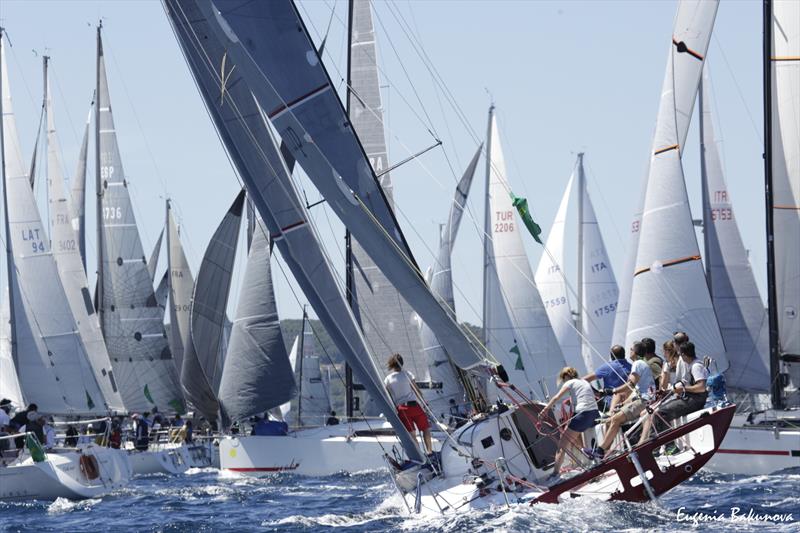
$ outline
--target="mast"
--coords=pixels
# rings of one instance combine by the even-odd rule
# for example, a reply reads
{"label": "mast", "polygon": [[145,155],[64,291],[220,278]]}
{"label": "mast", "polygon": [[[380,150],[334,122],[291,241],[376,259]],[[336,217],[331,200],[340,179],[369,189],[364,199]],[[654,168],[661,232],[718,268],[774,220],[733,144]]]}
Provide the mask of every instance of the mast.
{"label": "mast", "polygon": [[578,153],[578,192],[579,196],[578,205],[578,236],[577,273],[578,286],[577,295],[577,307],[576,326],[579,336],[580,353],[582,358],[583,350],[583,340],[584,336],[583,323],[584,279],[584,217],[585,177],[583,163],[584,152]]}
{"label": "mast", "polygon": [[101,176],[100,118],[100,59],[102,55],[102,42],[101,38],[102,20],[100,20],[97,27],[96,77],[95,100],[95,186],[96,201],[97,265],[96,303],[101,331],[105,335],[104,305],[103,252],[103,235],[102,198],[103,192]]}
{"label": "mast", "polygon": [[484,213],[485,215],[483,241],[484,239],[483,268],[483,304],[482,313],[483,337],[482,341],[484,346],[488,346],[489,340],[487,330],[487,319],[488,313],[487,304],[488,300],[487,293],[488,289],[487,274],[487,268],[489,264],[490,253],[489,249],[490,243],[491,217],[490,192],[491,172],[492,134],[492,121],[494,110],[494,101],[489,106],[486,139],[486,149],[485,156],[486,162],[485,185],[485,191],[484,196],[485,204]]}
{"label": "mast", "polygon": [[[2,170],[5,234],[7,269],[7,275],[8,291],[12,290],[14,262],[13,259],[13,252],[11,248],[11,240],[8,205],[7,175],[5,152],[4,124],[2,122],[5,112],[3,108],[3,98],[2,80],[0,80],[0,166]],[[16,343],[14,300],[9,292],[8,298],[9,306],[10,336],[11,352],[12,360],[17,362],[17,341]],[[0,26],[0,50],[4,47],[2,40],[5,33],[4,27]],[[4,73],[5,66],[2,63],[4,54],[0,51],[0,73]]]}
{"label": "mast", "polygon": [[[350,230],[346,228],[345,233],[346,269],[346,299],[348,304],[357,316],[356,302],[353,291],[355,286],[353,272],[352,241]],[[348,0],[348,24],[347,61],[346,110],[348,117],[350,116],[351,80],[352,39],[354,4],[353,0]],[[348,419],[352,418],[354,414],[354,387],[352,370],[349,364],[345,361],[345,399],[346,415]]]}
{"label": "mast", "polygon": [[772,34],[772,0],[763,0],[763,77],[764,111],[764,151],[766,218],[767,274],[767,295],[771,390],[771,399],[772,407],[776,409],[783,408],[783,392],[780,380],[780,357],[778,327],[778,309],[777,302],[775,261],[772,174],[773,163],[772,144]]}
{"label": "mast", "polygon": [[704,99],[704,87],[703,76],[701,76],[698,92],[699,104],[700,111],[699,115],[699,130],[701,153],[700,163],[701,165],[701,186],[703,213],[702,228],[704,235],[704,247],[705,269],[709,290],[713,298],[713,293],[710,258],[711,258],[709,240],[706,234],[707,229],[707,225],[711,224],[710,200],[707,189],[707,177],[706,159],[704,155],[706,150],[705,141],[705,130],[704,109],[707,104]]}
{"label": "mast", "polygon": [[306,307],[304,304],[303,309],[303,315],[301,323],[301,328],[299,336],[298,351],[296,355],[298,368],[298,385],[297,418],[298,426],[302,426],[302,396],[303,392],[302,388],[303,380],[304,352],[304,341],[305,325],[307,316]]}

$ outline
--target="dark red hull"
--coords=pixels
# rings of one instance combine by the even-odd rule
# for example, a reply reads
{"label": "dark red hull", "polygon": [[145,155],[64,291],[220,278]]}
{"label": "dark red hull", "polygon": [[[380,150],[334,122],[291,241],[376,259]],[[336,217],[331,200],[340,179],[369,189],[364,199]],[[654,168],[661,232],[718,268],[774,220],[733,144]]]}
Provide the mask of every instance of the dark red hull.
{"label": "dark red hull", "polygon": [[[571,493],[586,484],[606,474],[612,474],[616,471],[623,488],[611,494],[610,499],[635,502],[649,501],[649,497],[643,484],[632,485],[631,481],[639,475],[630,456],[632,452],[636,452],[643,471],[652,473],[653,477],[648,479],[654,495],[659,496],[686,480],[703,467],[719,448],[734,416],[735,406],[731,405],[712,412],[705,413],[696,419],[682,426],[663,433],[656,438],[634,448],[627,452],[552,487],[533,502],[557,503],[562,495]],[[665,444],[685,435],[707,424],[712,428],[714,441],[713,448],[705,453],[696,453],[692,459],[679,465],[669,466],[662,471],[652,453]]]}

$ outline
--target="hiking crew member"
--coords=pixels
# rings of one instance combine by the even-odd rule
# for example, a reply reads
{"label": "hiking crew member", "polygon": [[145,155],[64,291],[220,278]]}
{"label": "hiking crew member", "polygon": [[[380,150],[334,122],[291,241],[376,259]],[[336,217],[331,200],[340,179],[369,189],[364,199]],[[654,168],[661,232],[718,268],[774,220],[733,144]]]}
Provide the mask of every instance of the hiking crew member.
{"label": "hiking crew member", "polygon": [[538,415],[541,419],[560,398],[569,393],[574,413],[567,427],[562,434],[559,442],[552,473],[549,478],[556,478],[560,472],[560,468],[564,458],[566,448],[569,446],[581,449],[577,436],[595,425],[599,415],[593,389],[588,382],[578,377],[577,369],[570,367],[564,367],[559,374],[559,382],[563,384],[558,393],[553,396]]}
{"label": "hiking crew member", "polygon": [[[695,347],[692,342],[687,341],[679,346],[680,360],[677,365],[677,380],[675,384],[670,386],[670,390],[675,393],[675,398],[671,399],[658,408],[653,415],[659,432],[667,428],[666,424],[676,419],[701,409],[705,406],[708,394],[706,387],[706,383],[709,373],[702,361],[696,359]],[[649,435],[651,424],[649,419],[644,424],[640,443],[645,441]]]}
{"label": "hiking crew member", "polygon": [[621,410],[609,419],[603,441],[595,450],[583,449],[584,453],[591,458],[603,459],[606,452],[612,444],[622,425],[636,420],[652,399],[656,388],[650,366],[635,353],[632,353],[633,362],[627,384],[624,384],[610,391],[615,394],[635,387],[636,393],[628,398]]}
{"label": "hiking crew member", "polygon": [[415,426],[423,435],[423,440],[427,454],[432,454],[432,444],[428,418],[417,400],[422,397],[415,383],[413,374],[402,369],[403,359],[401,355],[395,353],[387,360],[387,366],[390,372],[384,380],[384,384],[397,409],[397,413],[401,421],[407,430],[413,434]]}
{"label": "hiking crew member", "polygon": [[664,364],[662,370],[661,378],[659,384],[659,390],[664,391],[668,389],[670,385],[674,384],[677,380],[676,374],[679,357],[674,341],[670,340],[663,343]]}
{"label": "hiking crew member", "polygon": [[[603,380],[603,388],[615,388],[625,383],[631,370],[631,364],[625,357],[625,351],[623,347],[619,345],[613,345],[610,351],[611,360],[599,366],[594,373],[586,375],[583,379],[590,382],[596,380]],[[612,411],[616,404],[616,397],[611,396],[607,396],[602,400],[606,411]]]}
{"label": "hiking crew member", "polygon": [[645,337],[641,341],[645,353],[644,356],[644,360],[648,365],[650,367],[653,377],[655,383],[660,383],[663,365],[663,361],[656,353],[656,344],[654,339]]}

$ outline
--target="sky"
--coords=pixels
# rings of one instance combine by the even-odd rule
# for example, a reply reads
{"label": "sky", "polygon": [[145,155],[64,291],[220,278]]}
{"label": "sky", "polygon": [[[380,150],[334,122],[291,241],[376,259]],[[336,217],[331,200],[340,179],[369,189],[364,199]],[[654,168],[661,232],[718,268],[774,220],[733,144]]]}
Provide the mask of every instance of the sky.
{"label": "sky", "polygon": [[[485,135],[488,105],[495,102],[512,190],[528,198],[535,218],[547,233],[579,152],[585,152],[589,189],[616,275],[620,277],[634,207],[644,178],[676,6],[674,1],[579,2],[400,0],[374,3],[390,162],[397,162],[441,140],[443,145],[392,172],[398,218],[421,268],[429,266],[438,247],[438,227],[445,221],[457,179]],[[172,198],[189,262],[195,274],[208,240],[238,191],[239,183],[212,126],[159,1],[44,1],[3,0],[0,4],[0,20],[13,44],[7,51],[12,92],[24,158],[31,158],[41,104],[41,55],[49,54],[64,175],[73,176],[95,79],[95,24],[102,17],[110,93],[119,143],[146,254],[151,250],[164,223],[164,200]],[[721,2],[708,55],[723,163],[736,216],[763,298],[766,281],[762,148],[761,5],[759,1],[731,0]],[[454,250],[453,267],[457,310],[460,320],[481,324],[484,163],[482,159],[470,195],[469,206]],[[346,68],[346,1],[302,0],[297,3],[315,41],[320,42],[330,23],[324,61],[341,94]],[[330,256],[343,277],[343,228],[324,204],[311,210]],[[300,318],[304,300],[279,259],[273,268],[279,312],[283,318]],[[695,218],[701,218],[697,121],[695,115],[682,161]],[[93,205],[88,205],[89,264],[94,266]],[[534,271],[543,249],[527,238],[528,256]],[[239,260],[230,305],[235,307],[244,261]],[[297,178],[312,203],[319,194],[301,174]],[[566,274],[575,276],[574,253],[567,252]]]}

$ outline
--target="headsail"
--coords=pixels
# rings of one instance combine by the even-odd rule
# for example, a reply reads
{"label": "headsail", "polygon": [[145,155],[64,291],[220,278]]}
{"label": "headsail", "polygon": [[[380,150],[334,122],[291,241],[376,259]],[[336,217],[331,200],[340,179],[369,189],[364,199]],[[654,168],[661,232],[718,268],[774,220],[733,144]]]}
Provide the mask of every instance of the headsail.
{"label": "headsail", "polygon": [[[395,430],[406,453],[414,461],[424,461],[415,441],[400,422],[368,351],[364,338],[338,286],[334,272],[323,251],[304,204],[297,193],[266,119],[266,114],[256,101],[247,80],[242,75],[243,70],[227,53],[214,31],[222,31],[220,19],[211,11],[211,18],[206,18],[199,6],[205,0],[166,0],[167,12],[210,115],[225,146],[282,256],[329,335],[373,400],[379,403],[387,419]],[[283,20],[278,25],[283,26],[281,34],[295,27],[291,21]],[[274,3],[258,3],[262,6]]]}
{"label": "headsail", "polygon": [[701,164],[703,188],[703,230],[705,242],[705,259],[708,282],[730,365],[726,374],[728,386],[734,389],[752,392],[768,391],[770,382],[768,356],[768,323],[766,313],[739,230],[722,167],[713,126],[710,77],[707,66],[704,71],[700,95]]}
{"label": "headsail", "polygon": [[0,390],[3,398],[9,398],[14,406],[21,407],[25,404],[19,382],[15,363],[12,355],[11,336],[11,327],[10,323],[8,293],[4,287],[0,296]]}
{"label": "headsail", "polygon": [[[667,71],[672,74],[668,81],[665,77],[662,93],[669,92],[674,106],[674,131],[675,142],[678,146],[678,158],[682,155],[686,139],[702,71],[703,63],[708,47],[718,6],[718,0],[679,0],[668,56]],[[637,255],[641,236],[642,216],[650,171],[648,163],[636,211],[631,224],[631,233],[619,287],[619,296],[614,328],[613,343],[625,344],[627,334],[634,274],[637,266]],[[653,152],[665,147],[654,142],[659,134],[657,129],[648,162],[651,162]]]}
{"label": "headsail", "polygon": [[98,199],[98,214],[99,236],[98,240],[99,304],[98,309],[108,350],[125,406],[130,411],[145,411],[156,405],[163,411],[183,411],[183,403],[177,372],[169,349],[163,324],[163,315],[155,299],[152,283],[138,231],[118,146],[111,107],[100,32],[98,27],[96,122],[97,179],[101,193]]}
{"label": "headsail", "polygon": [[[124,411],[123,402],[116,384],[109,357],[89,290],[88,283],[79,249],[77,233],[73,228],[70,210],[70,202],[65,189],[61,168],[60,151],[55,125],[53,101],[49,87],[49,79],[47,66],[45,66],[46,115],[47,179],[49,206],[51,251],[57,267],[60,280],[85,349],[109,410],[117,412]],[[45,63],[50,59],[45,56]]]}
{"label": "headsail", "polygon": [[285,347],[273,291],[270,263],[271,252],[263,222],[254,219],[254,231],[241,288],[239,300],[223,368],[218,397],[222,412],[224,426],[267,411],[289,401],[296,393],[294,374]]}
{"label": "headsail", "polygon": [[152,280],[154,280],[160,255],[161,247],[165,230],[165,228],[162,228],[161,232],[160,232],[153,249],[150,255],[150,257],[147,263],[147,268]]}
{"label": "headsail", "polygon": [[301,334],[296,337],[289,356],[294,372],[295,380],[297,384],[297,396],[292,400],[289,415],[289,425],[297,427],[320,426],[324,424],[331,410],[329,394],[324,382],[321,369],[316,338],[308,325],[305,322]]}
{"label": "headsail", "polygon": [[483,319],[485,343],[490,352],[502,362],[512,382],[528,396],[541,398],[555,392],[556,378],[565,361],[533,277],[515,215],[506,174],[505,164],[493,107],[490,107],[487,137],[486,194],[484,248],[484,298]]}
{"label": "headsail", "polygon": [[85,203],[88,142],[91,118],[92,115],[91,110],[94,106],[94,102],[92,102],[87,118],[82,142],[78,159],[77,169],[72,181],[71,191],[70,206],[71,221],[74,232],[75,231],[82,263],[85,271],[86,269],[86,249],[85,226]]}
{"label": "headsail", "polygon": [[[430,285],[432,291],[455,317],[455,304],[451,266],[451,255],[477,165],[483,147],[481,144],[466,169],[457,186],[446,224],[441,231],[438,255],[431,271]],[[424,322],[421,326],[420,336],[427,364],[427,373],[426,380],[432,385],[422,391],[431,409],[439,418],[449,416],[450,402],[452,398],[458,405],[463,402],[465,391],[456,369],[447,353],[438,341],[433,331]]]}
{"label": "headsail", "polygon": [[194,279],[181,243],[179,230],[172,213],[171,201],[167,199],[166,206],[167,255],[169,278],[169,324],[170,328],[169,345],[176,370],[180,377],[182,373],[184,353],[187,348],[185,344],[190,334],[190,315],[192,296],[194,288]]}
{"label": "headsail", "polygon": [[[677,52],[670,52],[663,86],[650,162],[633,285],[627,331],[626,344],[642,338],[667,339],[677,330],[686,331],[695,344],[699,355],[714,357],[719,372],[729,368],[718,323],[709,292],[695,234],[680,157],[687,119],[686,108],[677,107],[678,96],[685,94],[678,91],[675,73],[679,71],[678,55],[687,55],[693,63],[691,78],[683,78],[695,88],[689,93],[695,98],[703,63],[703,55],[695,51],[707,48],[709,34],[695,31],[696,24],[678,28],[678,34],[672,38],[683,46],[673,45]],[[686,5],[694,6],[690,21],[702,22],[711,29],[718,2],[683,2],[678,15]]]}

